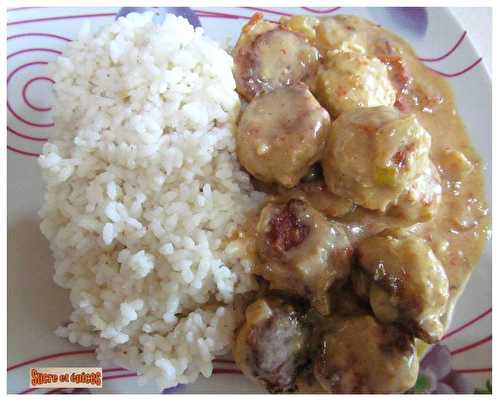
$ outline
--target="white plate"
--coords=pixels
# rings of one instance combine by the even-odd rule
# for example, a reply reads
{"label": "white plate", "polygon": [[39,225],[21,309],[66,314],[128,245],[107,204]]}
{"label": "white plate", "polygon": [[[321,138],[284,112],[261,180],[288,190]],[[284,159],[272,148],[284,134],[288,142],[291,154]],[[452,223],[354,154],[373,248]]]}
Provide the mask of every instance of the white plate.
{"label": "white plate", "polygon": [[[46,62],[54,59],[69,39],[74,38],[85,18],[90,20],[94,28],[110,23],[120,10],[116,8],[24,8],[9,10],[8,17],[8,233],[8,393],[27,392],[29,364],[38,366],[95,366],[96,361],[92,353],[55,336],[53,330],[68,318],[70,311],[68,293],[53,284],[51,277],[53,264],[47,242],[40,233],[37,212],[43,202],[42,183],[36,159],[45,139],[50,137],[51,118],[49,109],[51,104],[50,82],[46,77]],[[327,15],[336,13],[355,14],[371,19],[406,38],[429,67],[449,77],[455,91],[458,109],[465,122],[472,140],[485,162],[486,191],[491,204],[491,81],[464,31],[448,10],[440,8],[362,8],[324,9],[276,8],[265,11],[266,18],[276,20],[283,14],[314,14]],[[449,335],[434,352],[428,372],[433,373],[450,365],[453,370],[444,382],[451,384],[455,390],[473,392],[475,388],[483,388],[491,375],[491,243],[488,243],[484,254],[457,308]],[[244,8],[204,8],[193,10],[207,34],[216,39],[235,41],[243,24],[255,10]],[[216,363],[216,374],[209,379],[201,377],[195,385],[177,387],[176,392],[200,392],[237,393],[261,391],[239,374],[232,363]],[[151,385],[139,387],[132,372],[107,367],[105,374],[104,388],[98,392],[129,393],[152,392],[157,390]],[[42,389],[28,392],[32,394],[48,392]]]}

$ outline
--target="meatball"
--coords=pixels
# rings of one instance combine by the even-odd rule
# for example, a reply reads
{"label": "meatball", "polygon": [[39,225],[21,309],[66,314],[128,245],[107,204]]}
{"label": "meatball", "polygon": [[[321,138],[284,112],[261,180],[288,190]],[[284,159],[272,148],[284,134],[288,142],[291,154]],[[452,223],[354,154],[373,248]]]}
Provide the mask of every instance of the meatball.
{"label": "meatball", "polygon": [[387,323],[399,323],[409,332],[429,343],[435,342],[441,338],[444,332],[444,327],[440,318],[446,313],[449,294],[449,282],[445,271],[442,265],[431,249],[423,239],[412,236],[398,238],[390,235],[382,235],[362,240],[358,246],[356,255],[360,269],[369,281],[369,285],[362,287],[354,287],[356,291],[368,299],[374,313],[378,320]]}
{"label": "meatball", "polygon": [[379,106],[381,107],[361,108],[343,113],[331,126],[324,155],[321,161],[326,184],[332,192],[351,199],[357,204],[369,209],[383,211],[407,189],[417,177],[423,174],[430,163],[431,136],[420,124],[414,115],[403,115],[394,107]]}
{"label": "meatball", "polygon": [[314,371],[316,378],[325,390],[331,393],[402,393],[414,386],[417,378],[419,366],[413,338],[392,325],[385,325],[378,323],[370,314],[351,317],[339,317],[332,320],[331,330],[325,333],[321,345],[321,349],[315,360]]}
{"label": "meatball", "polygon": [[[375,25],[368,21],[358,17],[352,16],[339,15],[334,17],[321,19],[316,31],[317,45],[320,50],[335,50],[348,51],[362,53],[366,53],[368,44],[367,29],[362,28],[371,28]],[[359,27],[362,29],[353,29]]]}
{"label": "meatball", "polygon": [[373,107],[383,105],[392,106],[397,98],[389,78],[387,68],[379,59],[352,52],[334,51],[328,52],[325,64],[317,76],[315,87],[315,94],[322,105],[328,109],[332,117],[336,117],[343,112],[361,107]]}
{"label": "meatball", "polygon": [[282,299],[269,297],[257,300],[246,309],[246,320],[239,332],[236,339],[234,349],[234,358],[236,363],[246,376],[265,386],[270,392],[279,392],[288,391],[294,387],[298,369],[305,364],[307,357],[307,340],[310,334],[309,328],[296,308]]}
{"label": "meatball", "polygon": [[391,217],[398,219],[398,224],[402,226],[409,226],[418,223],[429,221],[435,216],[439,207],[441,201],[442,189],[440,182],[440,176],[435,166],[431,163],[422,175],[416,178],[410,186],[408,190],[402,193],[394,204],[387,209],[387,214]]}
{"label": "meatball", "polygon": [[292,85],[301,82],[305,82],[315,75],[318,64],[319,54],[316,48],[310,45],[303,34],[291,31],[280,25],[262,21],[262,14],[257,14],[244,28],[234,50],[234,73],[237,91],[248,101],[261,92],[268,92],[280,87]]}
{"label": "meatball", "polygon": [[270,282],[271,288],[284,291],[307,298],[318,311],[325,315],[330,311],[328,291],[334,284],[340,286],[350,274],[352,251],[348,238],[340,224],[328,221],[323,215],[303,200],[292,199],[286,203],[270,203],[263,208],[257,227],[257,251],[262,262],[258,267],[257,273]]}
{"label": "meatball", "polygon": [[236,150],[240,163],[248,172],[261,181],[271,183],[275,182],[289,188],[293,188],[308,171],[310,166],[319,160],[324,147],[325,141],[330,123],[328,112],[319,104],[304,84],[299,84],[292,87],[281,88],[268,93],[255,97],[245,110],[240,120],[236,138]]}

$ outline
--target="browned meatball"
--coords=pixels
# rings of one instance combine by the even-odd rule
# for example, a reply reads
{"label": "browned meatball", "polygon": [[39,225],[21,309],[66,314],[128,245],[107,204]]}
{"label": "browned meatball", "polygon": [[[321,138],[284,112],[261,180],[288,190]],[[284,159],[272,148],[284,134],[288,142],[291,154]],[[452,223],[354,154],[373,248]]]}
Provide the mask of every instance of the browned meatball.
{"label": "browned meatball", "polygon": [[362,240],[358,246],[357,253],[358,263],[364,275],[357,274],[352,277],[356,292],[368,299],[375,315],[379,320],[386,323],[395,322],[400,324],[408,331],[427,342],[434,343],[442,337],[444,330],[441,317],[446,311],[449,293],[449,285],[446,273],[440,262],[424,240],[413,236],[399,238],[389,235],[382,235]]}
{"label": "browned meatball", "polygon": [[370,314],[351,317],[338,317],[331,320],[331,330],[325,333],[321,345],[321,349],[315,360],[314,369],[315,376],[325,390],[331,393],[401,393],[411,388],[415,384],[419,367],[413,338],[394,326],[379,324]]}
{"label": "browned meatball", "polygon": [[237,90],[248,102],[256,95],[262,92],[268,92],[280,87],[292,85],[302,81],[306,81],[315,74],[317,68],[319,55],[317,49],[310,45],[301,33],[293,32],[277,24],[262,21],[262,14],[257,14],[244,28],[234,50],[234,59],[235,63],[234,72]]}
{"label": "browned meatball", "polygon": [[392,107],[373,107],[371,108],[361,108],[344,112],[331,126],[325,151],[322,158],[322,166],[326,184],[332,192],[351,199],[357,204],[367,208],[384,212],[419,176],[424,174],[430,163],[431,136],[420,124],[414,115],[404,115]]}
{"label": "browned meatball", "polygon": [[331,50],[336,50],[357,52],[363,54],[367,53],[367,49],[369,45],[369,35],[373,30],[377,28],[374,23],[362,18],[355,16],[339,15],[334,17],[322,18],[316,30],[317,45],[321,51],[325,53]]}
{"label": "browned meatball", "polygon": [[310,332],[302,317],[295,307],[282,299],[268,297],[256,301],[246,309],[246,321],[237,336],[234,348],[234,357],[237,364],[246,376],[265,386],[270,392],[279,392],[288,391],[294,387],[298,369],[307,361],[307,342]]}
{"label": "browned meatball", "polygon": [[341,285],[349,275],[351,266],[352,249],[344,231],[339,224],[328,220],[319,212],[303,200],[292,199],[286,203],[270,203],[263,208],[257,227],[257,249],[263,265],[258,266],[257,273],[270,282],[272,288],[289,292],[309,299],[314,307],[322,314],[328,314],[330,309],[328,291],[332,285]]}
{"label": "browned meatball", "polygon": [[278,183],[288,188],[295,186],[308,171],[309,167],[319,160],[324,147],[326,136],[330,122],[328,112],[322,108],[304,84],[300,84],[292,87],[281,88],[266,94],[255,97],[245,110],[240,120],[236,138],[236,150],[240,163],[248,172],[261,181],[271,183]]}
{"label": "browned meatball", "polygon": [[327,53],[325,61],[316,78],[314,93],[322,105],[326,106],[333,119],[343,112],[361,107],[372,107],[380,105],[392,106],[396,98],[396,94],[389,79],[387,68],[379,59],[354,52],[332,51]]}

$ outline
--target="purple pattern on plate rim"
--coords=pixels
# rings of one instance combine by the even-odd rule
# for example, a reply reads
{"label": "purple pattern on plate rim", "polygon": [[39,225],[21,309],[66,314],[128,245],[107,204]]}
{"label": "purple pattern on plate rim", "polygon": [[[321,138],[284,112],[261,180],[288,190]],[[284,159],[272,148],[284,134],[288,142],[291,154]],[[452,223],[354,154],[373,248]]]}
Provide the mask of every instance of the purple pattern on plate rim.
{"label": "purple pattern on plate rim", "polygon": [[451,363],[452,356],[450,351],[447,346],[438,343],[434,345],[421,361],[420,365],[420,369],[416,386],[412,389],[412,393],[442,394],[469,394],[475,392],[471,384],[464,375],[454,370]]}
{"label": "purple pattern on plate rim", "polygon": [[424,37],[428,26],[428,13],[425,7],[369,7],[368,11],[371,16],[376,22],[386,26],[390,29],[396,31],[412,39],[419,39]]}

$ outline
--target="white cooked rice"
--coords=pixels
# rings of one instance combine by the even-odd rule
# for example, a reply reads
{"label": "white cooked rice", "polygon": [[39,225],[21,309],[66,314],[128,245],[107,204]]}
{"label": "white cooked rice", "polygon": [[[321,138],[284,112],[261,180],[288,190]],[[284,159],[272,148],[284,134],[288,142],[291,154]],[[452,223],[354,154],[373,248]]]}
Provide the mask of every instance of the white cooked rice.
{"label": "white cooked rice", "polygon": [[261,201],[261,195],[253,191],[247,175],[241,171],[235,157],[233,133],[239,102],[232,73],[232,58],[215,43],[204,36],[201,29],[194,30],[185,19],[167,15],[161,27],[152,23],[152,14],[131,14],[92,35],[88,24],[50,68],[55,81],[54,132],[39,161],[47,186],[44,205],[40,212],[42,233],[49,239],[55,260],[55,282],[69,289],[73,310],[69,325],[59,328],[55,333],[83,346],[97,346],[98,358],[135,370],[143,376],[142,381],[155,379],[161,388],[192,382],[201,374],[210,376],[213,356],[227,351],[231,344],[234,322],[231,304],[235,295],[255,288],[244,249],[235,242],[228,243],[228,238],[249,211]]}

